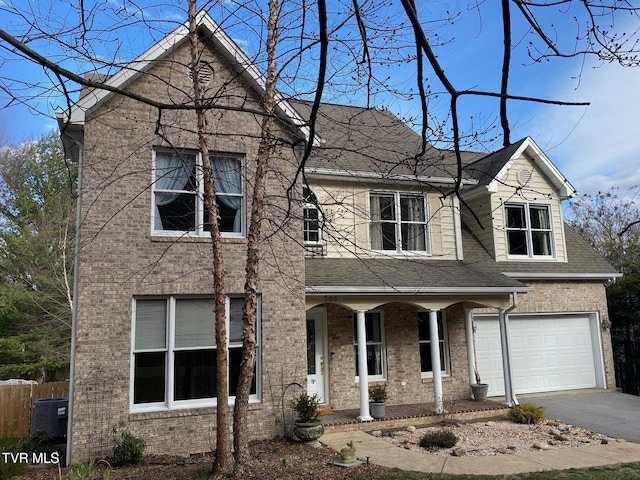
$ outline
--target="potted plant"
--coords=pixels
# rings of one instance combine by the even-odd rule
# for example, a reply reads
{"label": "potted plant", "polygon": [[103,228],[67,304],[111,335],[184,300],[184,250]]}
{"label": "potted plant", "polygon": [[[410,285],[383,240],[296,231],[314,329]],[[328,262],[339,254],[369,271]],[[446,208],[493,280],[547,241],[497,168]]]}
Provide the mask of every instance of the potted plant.
{"label": "potted plant", "polygon": [[474,400],[479,401],[486,401],[487,397],[488,388],[488,384],[482,383],[477,367],[474,370],[476,383],[470,385],[472,392]]}
{"label": "potted plant", "polygon": [[296,414],[296,420],[293,432],[298,439],[302,442],[316,446],[319,445],[318,439],[324,434],[324,427],[318,419],[319,413],[318,407],[319,403],[318,394],[308,395],[305,391],[292,399],[291,406]]}
{"label": "potted plant", "polygon": [[387,388],[386,384],[375,384],[370,386],[368,391],[369,395],[370,407],[370,413],[373,418],[377,419],[381,419],[385,417],[385,403],[388,397]]}
{"label": "potted plant", "polygon": [[479,401],[486,401],[487,397],[488,388],[488,384],[482,383],[479,372],[477,366],[477,354],[475,336],[476,329],[475,324],[472,329],[473,335],[473,344],[474,366],[474,371],[476,383],[474,384],[470,384],[470,386],[474,400]]}

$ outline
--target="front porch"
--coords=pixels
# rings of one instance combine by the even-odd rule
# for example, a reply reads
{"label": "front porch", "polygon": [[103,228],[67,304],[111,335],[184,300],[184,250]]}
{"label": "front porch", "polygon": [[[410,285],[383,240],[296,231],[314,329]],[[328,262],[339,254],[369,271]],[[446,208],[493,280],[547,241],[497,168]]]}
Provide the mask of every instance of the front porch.
{"label": "front porch", "polygon": [[357,418],[360,414],[360,409],[332,410],[322,410],[320,419],[325,428],[325,433],[332,433],[365,430],[375,430],[406,427],[410,425],[421,426],[438,423],[446,419],[454,419],[464,421],[494,417],[506,415],[509,408],[504,403],[504,397],[482,402],[465,399],[446,402],[444,406],[447,413],[436,414],[433,410],[433,403],[425,403],[398,405],[386,405],[385,418],[362,422]]}

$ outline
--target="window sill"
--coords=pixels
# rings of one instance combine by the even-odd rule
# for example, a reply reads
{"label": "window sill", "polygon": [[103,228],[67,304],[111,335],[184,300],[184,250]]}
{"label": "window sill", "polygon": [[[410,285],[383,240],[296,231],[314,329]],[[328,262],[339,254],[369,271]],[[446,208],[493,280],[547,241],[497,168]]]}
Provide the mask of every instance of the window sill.
{"label": "window sill", "polygon": [[[212,401],[210,405],[196,404],[186,404],[170,408],[166,406],[138,407],[134,407],[130,409],[129,416],[129,421],[169,418],[191,416],[209,415],[216,411],[217,401]],[[262,404],[261,400],[252,397],[249,401],[249,405],[258,404]],[[234,406],[235,398],[229,398],[229,406]]]}
{"label": "window sill", "polygon": [[[421,383],[424,384],[432,384],[433,382],[433,376],[431,375],[428,376],[424,375],[422,376],[421,377]],[[443,372],[441,375],[441,379],[446,382],[448,382],[452,381],[451,376],[450,374],[446,373]]]}
{"label": "window sill", "polygon": [[[212,241],[211,236],[193,236],[189,235],[171,236],[152,234],[150,238],[151,242],[168,243],[211,243]],[[221,238],[222,242],[232,244],[241,244],[246,242],[246,237],[229,237],[223,236]]]}
{"label": "window sill", "polygon": [[506,261],[515,261],[536,262],[541,261],[548,262],[557,261],[557,257],[553,256],[538,256],[516,255],[511,255],[507,254]]}

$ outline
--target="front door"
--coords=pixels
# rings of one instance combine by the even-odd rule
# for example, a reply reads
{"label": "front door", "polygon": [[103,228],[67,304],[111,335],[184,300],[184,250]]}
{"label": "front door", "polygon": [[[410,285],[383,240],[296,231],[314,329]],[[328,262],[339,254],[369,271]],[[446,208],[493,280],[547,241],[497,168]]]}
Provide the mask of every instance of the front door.
{"label": "front door", "polygon": [[326,319],[323,311],[319,310],[307,311],[307,391],[309,395],[317,394],[322,404],[328,404],[325,372],[328,367],[326,353],[327,346],[326,341],[327,336],[326,331]]}

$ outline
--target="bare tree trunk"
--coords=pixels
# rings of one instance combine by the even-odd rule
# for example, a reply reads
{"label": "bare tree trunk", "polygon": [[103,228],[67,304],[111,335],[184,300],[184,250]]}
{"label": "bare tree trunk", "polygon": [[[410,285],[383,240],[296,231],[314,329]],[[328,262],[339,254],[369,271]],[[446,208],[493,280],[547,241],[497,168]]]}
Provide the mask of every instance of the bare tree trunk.
{"label": "bare tree trunk", "polygon": [[196,107],[199,148],[202,159],[202,164],[204,180],[204,202],[209,212],[210,235],[212,239],[214,298],[214,303],[216,350],[216,370],[217,424],[216,451],[212,474],[221,476],[230,474],[233,469],[233,460],[229,436],[230,428],[229,412],[228,361],[226,323],[226,305],[222,245],[218,221],[219,211],[216,199],[216,188],[209,153],[208,139],[209,129],[206,115],[207,109],[203,106],[204,90],[199,77],[200,64],[198,50],[199,43],[196,20],[196,0],[188,0],[189,36],[190,45],[191,67],[194,89],[194,100]]}
{"label": "bare tree trunk", "polygon": [[245,272],[245,304],[243,314],[243,334],[242,359],[237,388],[233,422],[235,467],[234,475],[238,478],[244,478],[250,465],[248,415],[248,407],[256,357],[256,334],[259,282],[259,244],[261,233],[261,220],[263,215],[266,186],[267,169],[273,146],[272,130],[274,125],[274,101],[276,90],[276,61],[275,56],[278,9],[278,0],[269,0],[269,16],[267,26],[267,73],[263,103],[266,114],[263,118],[261,128],[261,138],[256,160],[256,167],[249,230],[247,240],[247,252]]}

